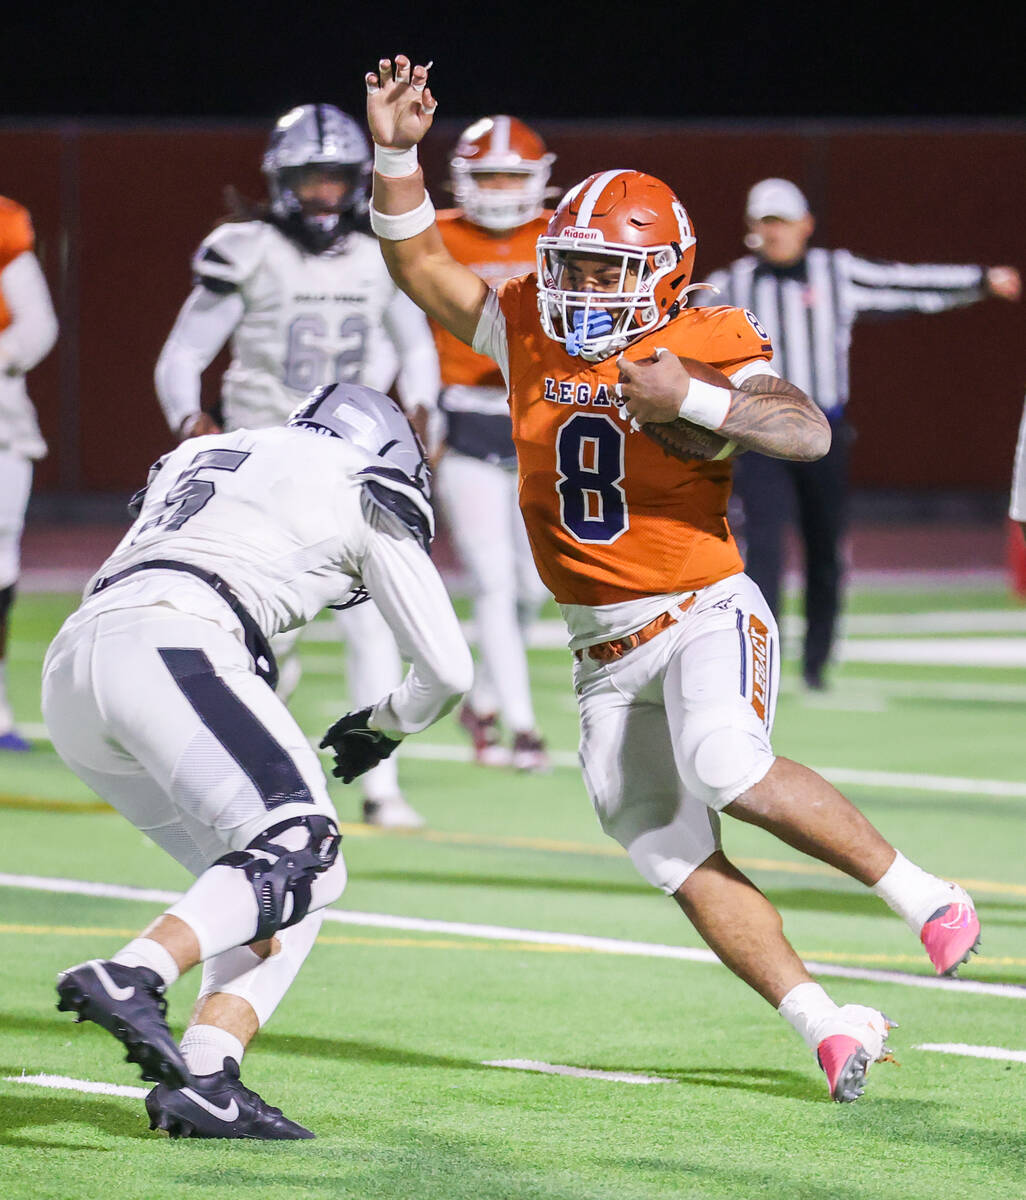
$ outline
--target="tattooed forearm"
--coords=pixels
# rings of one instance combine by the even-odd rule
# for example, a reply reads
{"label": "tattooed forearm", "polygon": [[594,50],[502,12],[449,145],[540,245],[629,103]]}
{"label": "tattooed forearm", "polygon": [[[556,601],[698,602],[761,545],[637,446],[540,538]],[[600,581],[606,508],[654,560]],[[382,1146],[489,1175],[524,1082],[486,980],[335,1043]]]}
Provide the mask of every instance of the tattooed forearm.
{"label": "tattooed forearm", "polygon": [[728,415],[717,432],[736,442],[739,447],[772,457],[800,461],[816,461],[828,452],[831,441],[831,429],[822,411],[799,389],[784,379],[761,374],[746,381],[733,391]]}

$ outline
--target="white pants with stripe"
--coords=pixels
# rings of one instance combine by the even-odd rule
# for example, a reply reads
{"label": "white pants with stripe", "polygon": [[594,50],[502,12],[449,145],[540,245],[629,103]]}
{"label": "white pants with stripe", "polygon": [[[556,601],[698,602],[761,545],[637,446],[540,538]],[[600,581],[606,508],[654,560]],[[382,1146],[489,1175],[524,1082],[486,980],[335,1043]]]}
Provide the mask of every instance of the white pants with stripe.
{"label": "white pants with stripe", "polygon": [[575,662],[574,679],[581,721],[580,756],[585,783],[604,831],[622,844],[645,879],[671,895],[720,846],[719,811],[763,778],[774,761],[770,741],[779,677],[779,641],[775,621],[757,586],[746,575],[735,575],[697,592],[693,604],[673,625],[642,646],[609,663],[596,662],[585,653]]}
{"label": "white pants with stripe", "polygon": [[240,635],[211,620],[158,605],[98,612],[89,618],[71,617],[50,647],[43,667],[42,711],[57,752],[75,775],[196,876],[227,852],[244,848],[260,833],[281,821],[315,812],[337,819],[318,758],[290,712],[255,673]]}
{"label": "white pants with stripe", "polygon": [[536,570],[518,503],[516,471],[449,450],[438,466],[436,487],[459,558],[468,573],[475,618],[478,658],[474,685],[468,698],[472,708],[483,715],[497,711],[511,732],[534,730],[535,718],[530,694],[525,635],[549,595]]}
{"label": "white pants with stripe", "polygon": [[[280,822],[317,813],[337,819],[317,757],[285,705],[254,672],[239,629],[159,605],[75,614],[64,626],[48,651],[43,670],[42,708],[55,748],[68,767],[126,818],[198,878],[228,851],[243,849],[262,832]],[[263,1026],[290,986],[312,946],[323,919],[323,906],[338,897],[345,883],[345,863],[340,853],[333,867],[312,881],[310,910],[299,922],[276,933],[277,952],[265,960],[225,936],[239,894],[221,884],[221,903],[205,907],[199,924],[190,921],[202,947],[227,941],[230,948],[204,955],[200,998],[217,991],[237,995],[249,1003]],[[171,912],[189,906],[191,891]]]}

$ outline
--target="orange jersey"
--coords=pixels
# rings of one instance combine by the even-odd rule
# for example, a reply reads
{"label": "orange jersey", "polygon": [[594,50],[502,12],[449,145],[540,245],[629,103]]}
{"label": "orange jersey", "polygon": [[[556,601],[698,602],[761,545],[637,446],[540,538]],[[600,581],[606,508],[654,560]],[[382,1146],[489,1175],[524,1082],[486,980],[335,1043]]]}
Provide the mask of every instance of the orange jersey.
{"label": "orange jersey", "polygon": [[[613,401],[619,376],[615,357],[593,364],[568,356],[563,346],[545,336],[539,319],[536,276],[509,280],[499,291],[499,304],[506,319],[513,432],[519,467],[519,499],[539,574],[559,603],[594,607],[704,587],[744,568],[726,519],[732,472],[730,462],[681,461],[670,456],[641,432],[630,432]],[[751,363],[773,357],[768,339],[744,310],[731,307],[687,309],[663,327],[640,338],[626,351],[630,359],[642,359],[661,346],[680,356],[693,357],[730,374]]]}
{"label": "orange jersey", "polygon": [[[28,211],[24,207],[5,197],[0,196],[0,272],[24,252],[33,250],[34,245],[34,235]],[[11,323],[11,315],[3,299],[2,290],[0,290],[0,330],[6,329]]]}
{"label": "orange jersey", "polygon": [[[547,226],[549,213],[502,236],[490,233],[467,220],[458,208],[437,213],[438,227],[447,248],[455,259],[468,267],[492,287],[496,289],[508,279],[533,272],[536,266],[535,243]],[[435,322],[430,321],[439,359],[443,387],[454,385],[505,387],[500,371],[491,359],[479,354]]]}

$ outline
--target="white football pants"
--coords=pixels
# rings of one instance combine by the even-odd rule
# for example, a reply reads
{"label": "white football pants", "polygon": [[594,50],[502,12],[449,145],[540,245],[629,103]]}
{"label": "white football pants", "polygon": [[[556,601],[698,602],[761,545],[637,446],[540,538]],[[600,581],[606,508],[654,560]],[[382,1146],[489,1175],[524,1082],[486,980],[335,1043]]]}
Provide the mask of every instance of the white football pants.
{"label": "white football pants", "polygon": [[20,545],[26,511],[30,495],[33,470],[32,461],[10,450],[0,448],[0,591],[17,582],[20,571]]}
{"label": "white football pants", "polygon": [[695,593],[695,601],[685,614],[671,608],[677,623],[612,663],[596,662],[584,651],[573,669],[581,723],[580,757],[585,783],[604,831],[623,845],[643,878],[672,895],[695,869],[720,847],[719,811],[764,777],[774,762],[770,742],[779,678],[779,635],[772,615],[755,582],[739,573]]}
{"label": "white football pants", "polygon": [[[67,766],[104,799],[193,874],[199,876],[228,851],[242,849],[266,829],[288,819],[320,813],[337,820],[317,756],[287,709],[254,671],[239,635],[211,621],[157,605],[107,611],[87,620],[71,618],[50,647],[43,668],[42,708],[55,747]],[[250,1001],[262,1022],[273,1011],[308,952],[321,921],[316,909],[337,897],[346,869],[340,854],[335,867],[314,879],[310,915],[278,935],[284,952],[258,963],[251,951],[228,950],[207,960],[202,991],[234,991]],[[218,914],[210,913],[208,924],[214,930]]]}
{"label": "white football pants", "polygon": [[534,564],[517,497],[516,471],[448,450],[438,467],[436,488],[458,556],[468,573],[476,627],[477,659],[475,680],[467,701],[481,715],[498,711],[505,726],[512,731],[527,731],[535,728],[535,716],[531,699],[526,652],[526,634],[549,595]]}

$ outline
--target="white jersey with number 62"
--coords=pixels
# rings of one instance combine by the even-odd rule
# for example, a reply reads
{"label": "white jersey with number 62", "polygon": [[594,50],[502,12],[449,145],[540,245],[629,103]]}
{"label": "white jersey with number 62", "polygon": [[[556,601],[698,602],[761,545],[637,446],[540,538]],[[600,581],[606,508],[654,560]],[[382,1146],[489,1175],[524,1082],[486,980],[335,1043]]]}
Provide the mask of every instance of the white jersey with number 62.
{"label": "white jersey with number 62", "polygon": [[221,396],[226,430],[282,425],[293,408],[312,390],[335,381],[354,382],[387,392],[399,371],[399,397],[408,411],[417,405],[433,406],[438,388],[437,359],[425,317],[391,281],[374,237],[355,231],[330,250],[316,255],[302,248],[267,221],[222,223],[203,241],[192,261],[195,285],[162,352],[156,375],[158,394],[171,427],[177,431],[183,419],[199,410],[199,376],[230,336],[232,360],[223,378]]}

